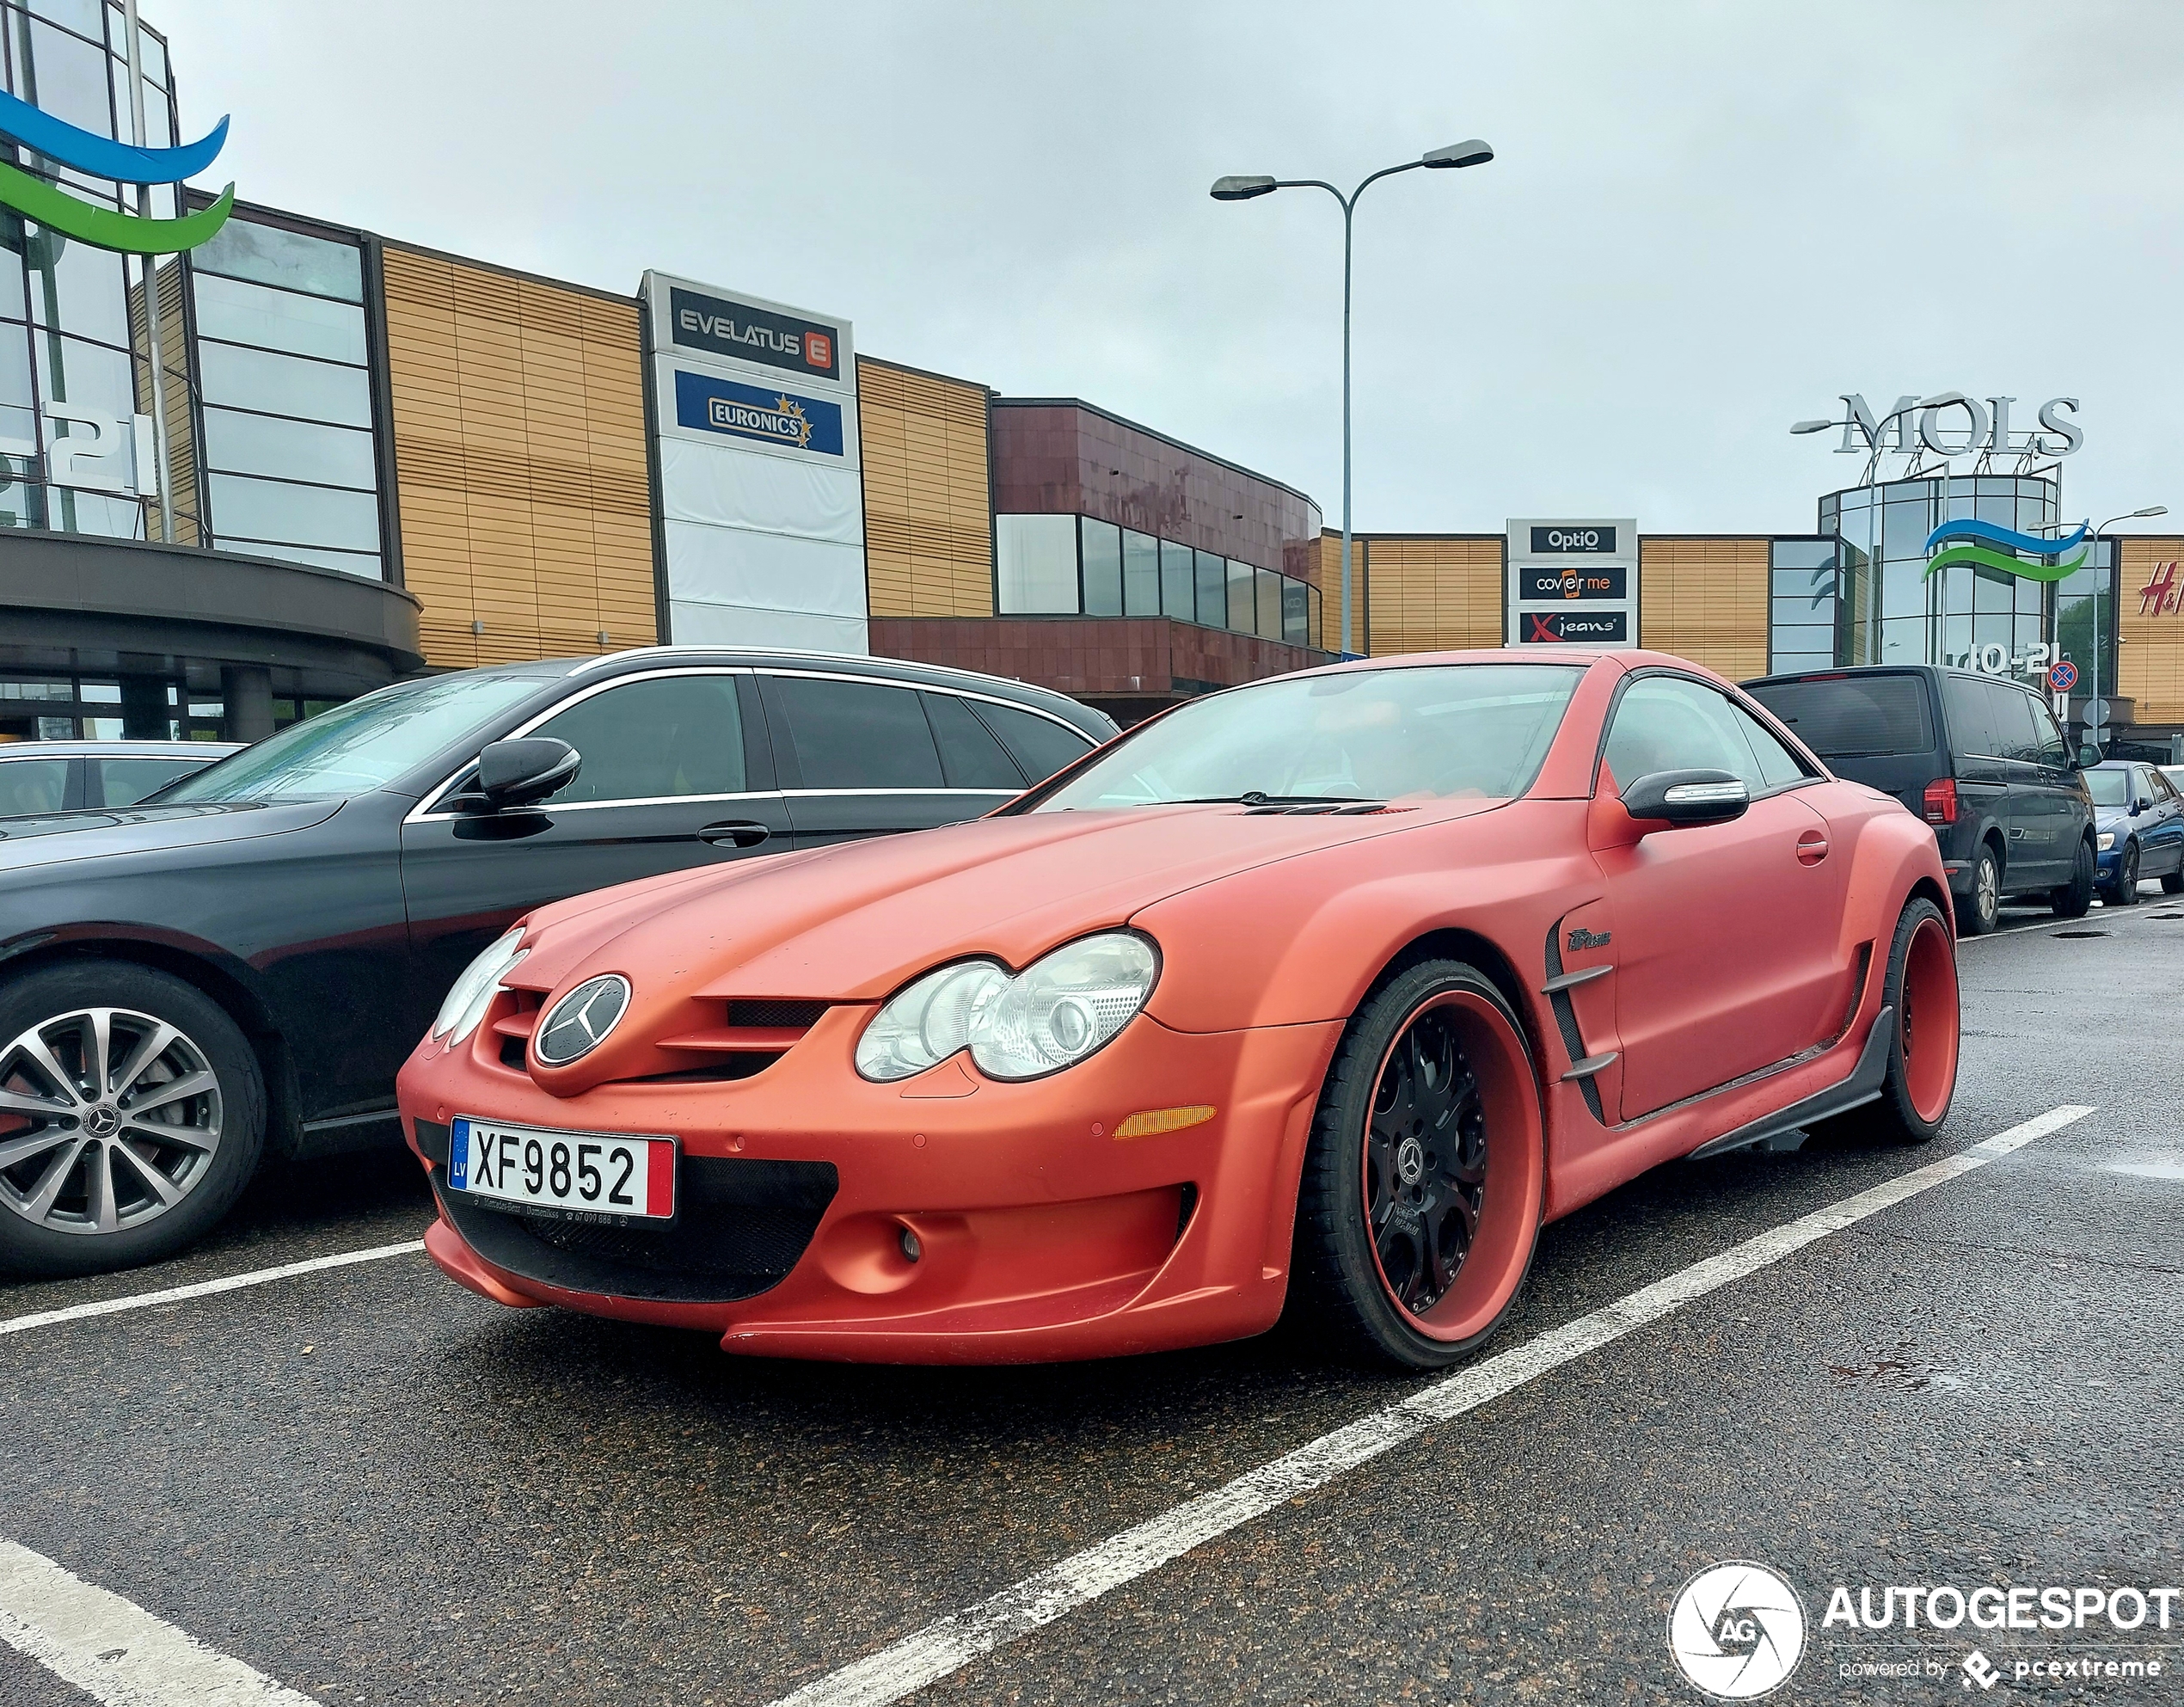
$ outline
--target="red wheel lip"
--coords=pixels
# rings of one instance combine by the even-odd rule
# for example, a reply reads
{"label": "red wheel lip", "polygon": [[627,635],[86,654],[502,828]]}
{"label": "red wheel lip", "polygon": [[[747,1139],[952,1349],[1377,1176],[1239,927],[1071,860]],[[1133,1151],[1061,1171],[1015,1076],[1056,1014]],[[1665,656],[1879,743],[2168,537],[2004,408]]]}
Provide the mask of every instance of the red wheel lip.
{"label": "red wheel lip", "polygon": [[[1409,1011],[1379,1057],[1371,1083],[1374,1097],[1396,1049],[1418,1020],[1439,1008],[1455,1008],[1468,1016],[1458,1036],[1475,1064],[1474,1033],[1487,1027],[1505,1059],[1522,1064],[1521,1086],[1499,1084],[1491,1092],[1502,1108],[1488,1110],[1488,1182],[1482,1197],[1480,1230],[1451,1289],[1421,1317],[1397,1299],[1367,1226],[1367,1245],[1383,1298],[1409,1329],[1432,1341],[1458,1344],[1479,1338],[1493,1327],[1524,1277],[1544,1200],[1544,1132],[1537,1078],[1524,1035],[1500,1006],[1474,991],[1461,988],[1438,992]],[[1495,1187],[1512,1171],[1506,1160],[1499,1161],[1496,1133],[1509,1125],[1512,1114],[1522,1175],[1518,1190]],[[1502,1270],[1485,1284],[1475,1279],[1482,1250],[1489,1262],[1499,1256]],[[1361,1144],[1359,1174],[1361,1212],[1366,1199],[1366,1161]]]}
{"label": "red wheel lip", "polygon": [[[1922,918],[1906,948],[1903,983],[1904,1010],[1899,1021],[1905,1091],[1918,1119],[1932,1126],[1942,1120],[1952,1101],[1960,1041],[1960,999],[1952,940],[1937,919]],[[1938,1020],[1944,1037],[1937,1045],[1933,1039]]]}

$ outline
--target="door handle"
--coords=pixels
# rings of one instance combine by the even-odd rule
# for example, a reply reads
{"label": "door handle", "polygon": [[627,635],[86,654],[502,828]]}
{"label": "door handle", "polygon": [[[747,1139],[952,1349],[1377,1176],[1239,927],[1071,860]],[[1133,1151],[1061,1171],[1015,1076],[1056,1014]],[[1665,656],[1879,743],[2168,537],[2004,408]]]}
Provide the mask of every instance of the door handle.
{"label": "door handle", "polygon": [[1800,863],[1807,866],[1817,865],[1827,857],[1830,846],[1827,838],[1817,831],[1808,830],[1799,836],[1795,850]]}
{"label": "door handle", "polygon": [[697,838],[712,845],[729,844],[739,848],[755,847],[770,838],[771,832],[768,826],[752,821],[724,821],[703,826],[696,833]]}

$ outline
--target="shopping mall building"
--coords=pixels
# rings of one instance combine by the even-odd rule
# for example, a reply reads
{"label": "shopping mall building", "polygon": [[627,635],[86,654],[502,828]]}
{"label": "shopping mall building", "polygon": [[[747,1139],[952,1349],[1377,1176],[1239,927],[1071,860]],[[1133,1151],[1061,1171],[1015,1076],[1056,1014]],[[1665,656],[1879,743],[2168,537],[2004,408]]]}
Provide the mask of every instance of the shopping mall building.
{"label": "shopping mall building", "polygon": [[[1269,476],[1077,398],[1018,398],[857,350],[850,319],[752,295],[764,280],[694,281],[650,273],[626,296],[522,272],[243,201],[210,240],[150,266],[0,211],[0,740],[105,734],[250,737],[410,672],[658,643],[757,643],[882,654],[985,670],[1058,687],[1129,719],[1211,689],[1328,660],[1339,640],[1340,546],[1312,498]],[[1644,534],[1633,517],[1518,518],[1497,533],[1360,534],[1355,548],[1358,649],[1374,654],[1567,641],[1664,648],[1736,678],[1843,663],[1927,660],[2026,671],[2058,642],[2123,734],[2163,743],[2184,729],[2184,537],[2102,537],[2059,583],[1962,564],[1929,573],[1935,527],[1968,516],[2028,536],[2058,531],[2058,481],[2029,453],[1984,457],[1976,470],[1850,488],[1819,498],[1811,530],[1767,535]],[[132,135],[119,10],[94,0],[0,1],[8,90],[75,126],[127,142]],[[181,136],[164,44],[148,29],[142,68],[152,147]],[[134,212],[114,191],[19,144],[5,158],[92,206]],[[178,217],[209,199],[158,188],[150,212]]]}

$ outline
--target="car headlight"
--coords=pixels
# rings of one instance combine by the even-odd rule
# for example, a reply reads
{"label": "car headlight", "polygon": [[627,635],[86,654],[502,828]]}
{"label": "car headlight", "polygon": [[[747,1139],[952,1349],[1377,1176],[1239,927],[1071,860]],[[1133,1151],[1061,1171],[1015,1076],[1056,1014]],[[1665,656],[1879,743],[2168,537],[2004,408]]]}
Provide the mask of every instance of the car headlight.
{"label": "car headlight", "polygon": [[433,1022],[431,1036],[445,1040],[450,1048],[461,1042],[478,1025],[506,973],[527,955],[528,950],[521,948],[525,928],[518,925],[478,955],[457,980],[442,1004]]}
{"label": "car headlight", "polygon": [[2097,841],[2098,850],[2104,852],[2112,850],[2116,839],[2114,832],[2102,832],[2098,835]]}
{"label": "car headlight", "polygon": [[1144,1005],[1157,977],[1158,955],[1150,939],[1132,931],[1115,931],[1089,936],[1056,949],[1016,974],[991,959],[967,960],[922,976],[881,1006],[858,1041],[855,1063],[861,1076],[880,1084],[910,1078],[967,1047],[982,1073],[1011,1082],[1039,1078],[1083,1060],[1109,1041]]}

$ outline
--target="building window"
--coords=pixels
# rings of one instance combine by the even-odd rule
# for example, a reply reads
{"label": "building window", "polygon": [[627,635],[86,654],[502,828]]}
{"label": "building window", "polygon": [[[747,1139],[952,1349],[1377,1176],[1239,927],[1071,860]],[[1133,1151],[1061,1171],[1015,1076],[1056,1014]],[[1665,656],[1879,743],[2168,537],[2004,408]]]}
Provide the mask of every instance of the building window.
{"label": "building window", "polygon": [[1782,673],[1828,669],[1835,664],[1839,596],[1838,547],[1834,539],[1776,539],[1770,543],[1770,673]]}
{"label": "building window", "polygon": [[1174,541],[1163,541],[1160,547],[1161,605],[1166,615],[1194,623],[1197,620],[1194,584],[1194,554],[1192,549]]}
{"label": "building window", "polygon": [[[1089,518],[1080,518],[1083,560],[1083,611],[1086,615],[1111,617],[1122,615],[1127,549],[1123,531],[1113,524]],[[1131,539],[1142,539],[1143,536],[1132,535]]]}
{"label": "building window", "polygon": [[[1318,589],[1296,578],[1092,518],[1058,513],[1017,513],[996,516],[997,614],[1006,616],[1081,615],[1106,617],[1159,616],[1303,646],[1314,646],[1320,620]],[[292,526],[337,527],[343,518],[330,507],[294,521]],[[330,459],[343,454],[339,439],[323,439],[309,445],[309,455]],[[232,424],[216,426],[207,410],[207,438],[237,431]],[[225,452],[241,467],[245,451]]]}
{"label": "building window", "polygon": [[361,249],[353,243],[259,223],[237,215],[190,258],[208,531],[217,546],[378,578],[384,574]]}
{"label": "building window", "polygon": [[1082,608],[1078,574],[1077,517],[1060,514],[1017,514],[996,517],[998,615],[1080,614]]}

